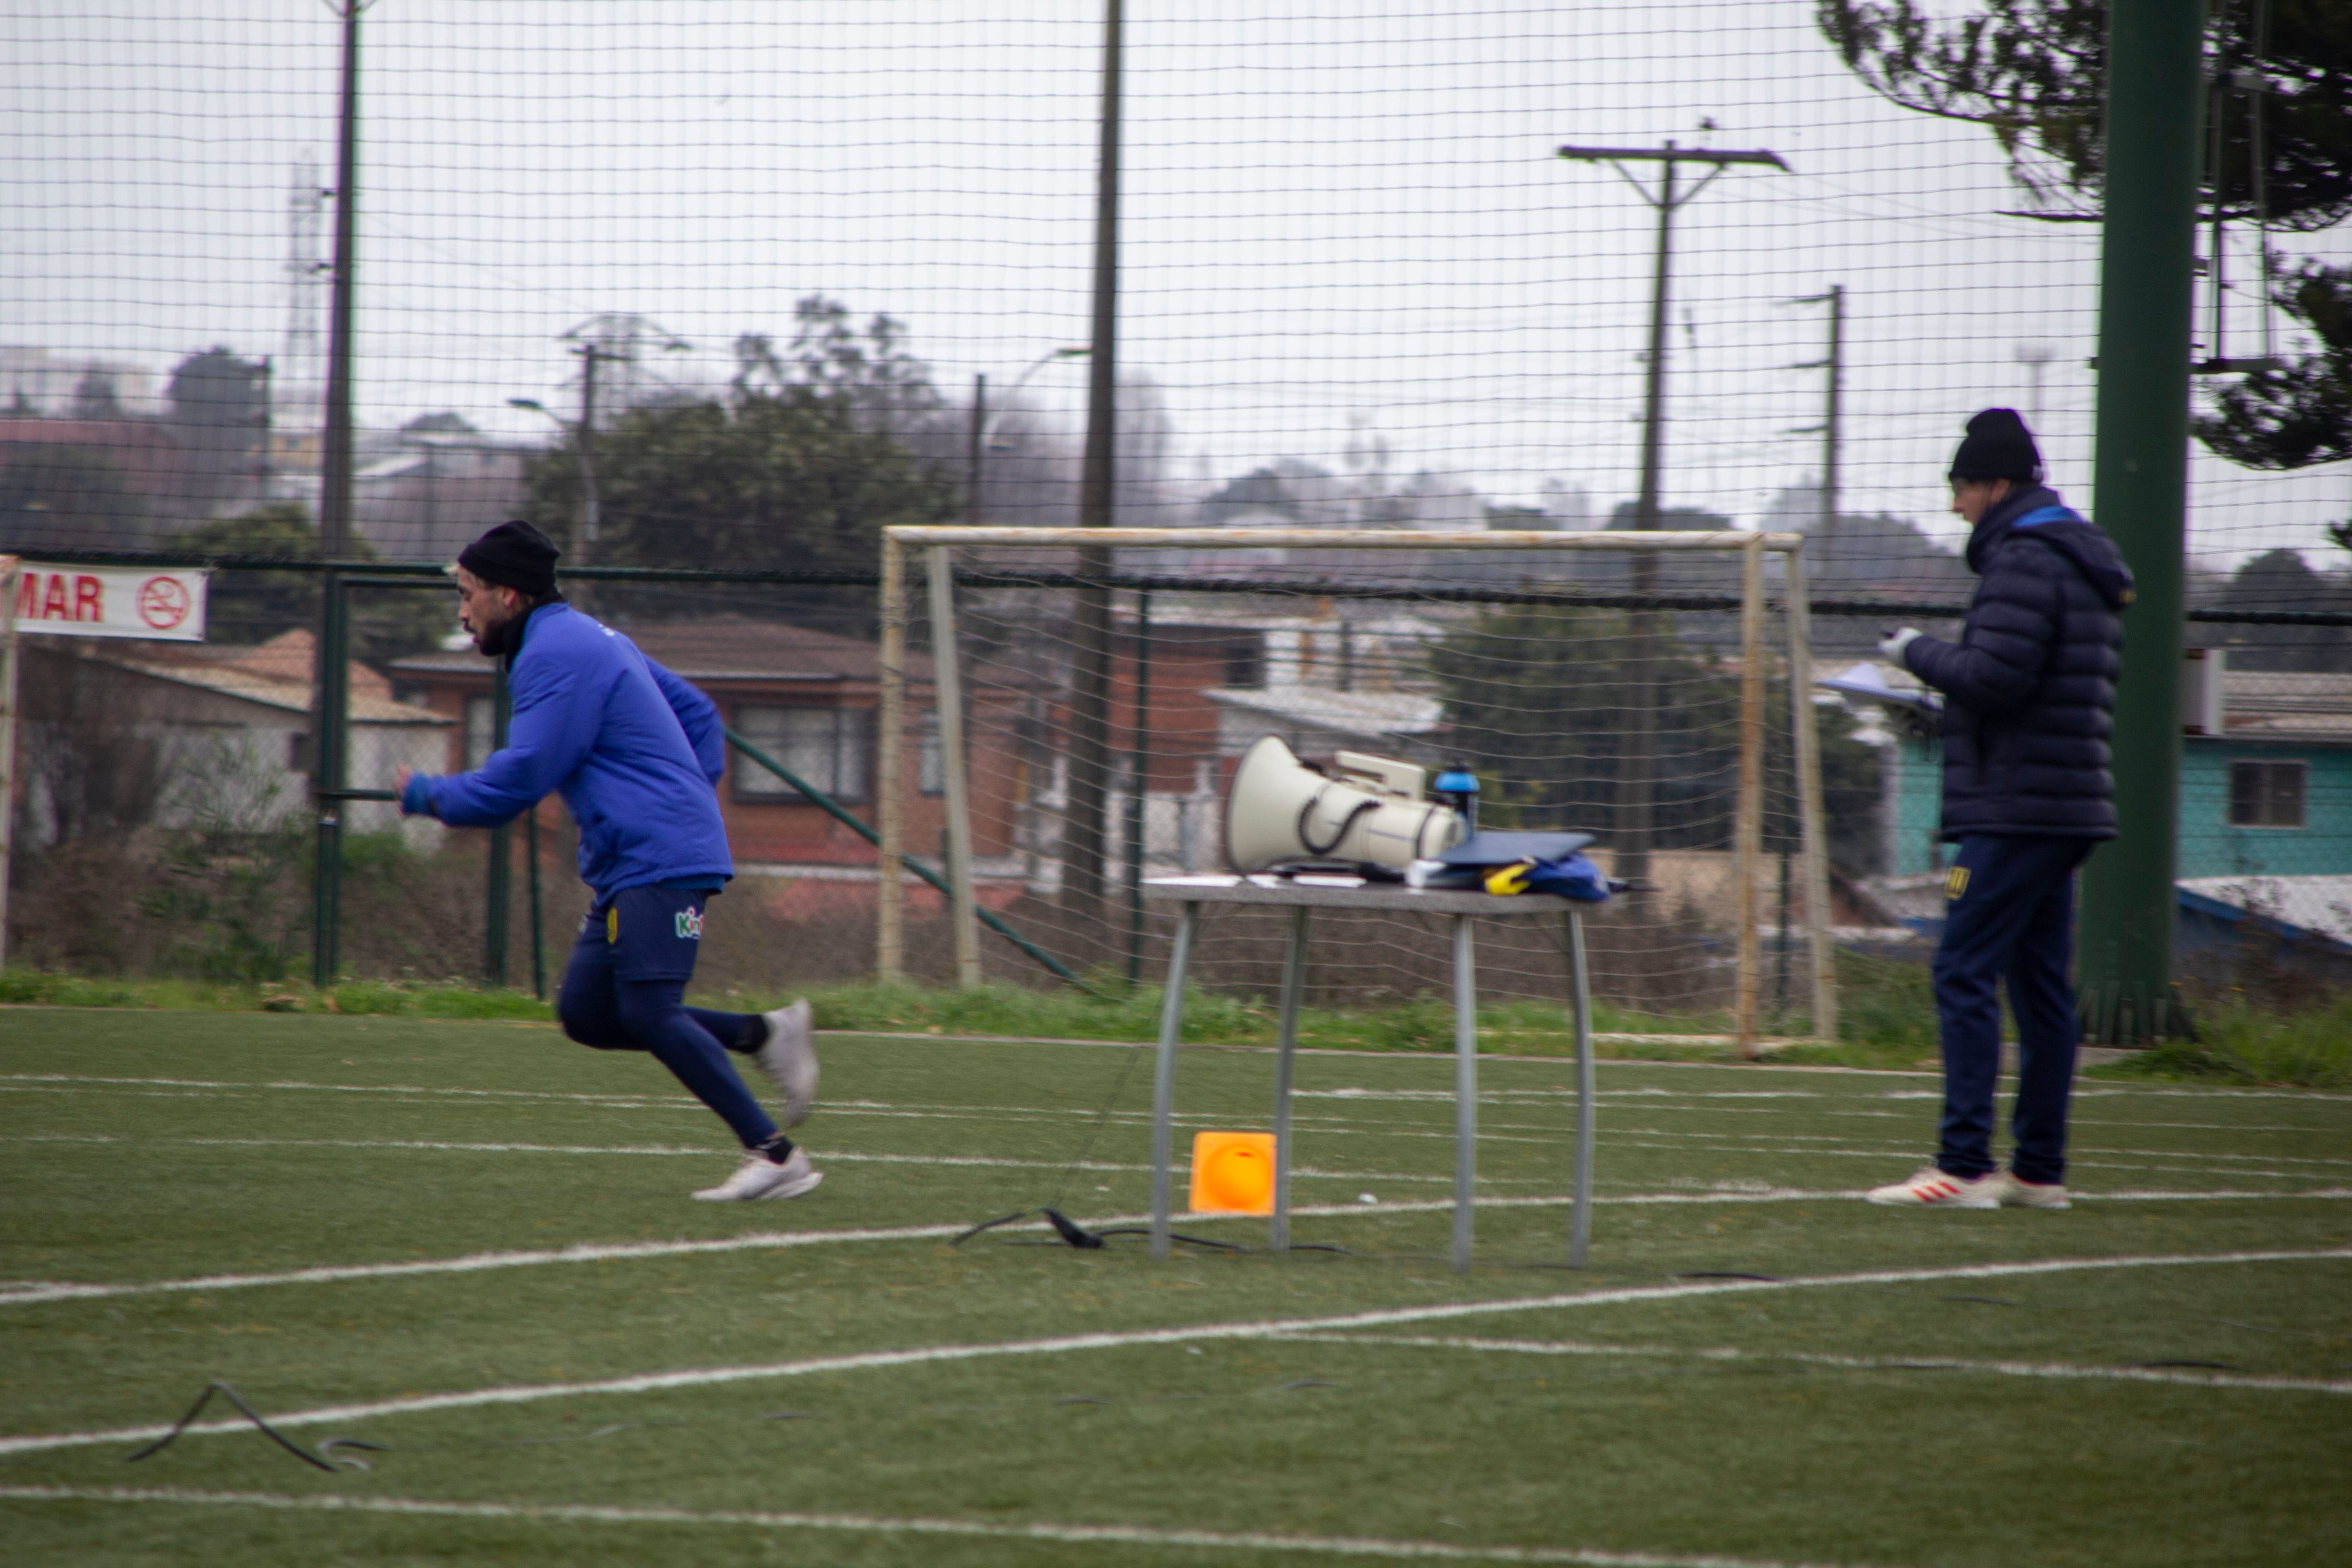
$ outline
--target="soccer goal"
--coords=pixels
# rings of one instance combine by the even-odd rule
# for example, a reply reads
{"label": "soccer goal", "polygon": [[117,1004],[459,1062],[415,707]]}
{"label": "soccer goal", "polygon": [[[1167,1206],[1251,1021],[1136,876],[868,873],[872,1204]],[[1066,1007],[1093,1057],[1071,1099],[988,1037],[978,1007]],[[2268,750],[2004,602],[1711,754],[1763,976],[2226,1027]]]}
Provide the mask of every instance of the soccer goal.
{"label": "soccer goal", "polygon": [[[1149,980],[1164,966],[1168,935],[1140,895],[1147,876],[1226,869],[1222,814],[1233,763],[1251,742],[1270,733],[1317,763],[1344,749],[1476,774],[1482,826],[1591,831],[1596,859],[1633,888],[1591,919],[1596,995],[1637,1027],[1703,1033],[1694,1018],[1724,1017],[1746,1052],[1769,1032],[1834,1037],[1835,1012],[1821,723],[1813,700],[1802,535],[1742,531],[1448,531],[1337,528],[1053,528],[897,525],[884,530],[877,800],[881,854],[876,967],[886,977],[906,973],[910,932],[906,858],[947,860],[945,923],[959,982],[976,984],[998,953],[982,948],[978,920],[990,910],[1073,970]],[[1312,1000],[1411,1019],[1414,1001],[1443,990],[1444,942],[1413,916],[1367,916],[1318,948]],[[1481,994],[1489,1001],[1559,999],[1562,965],[1540,921],[1531,935],[1481,940]],[[1282,942],[1236,914],[1192,960],[1203,984],[1249,996],[1272,991]]]}

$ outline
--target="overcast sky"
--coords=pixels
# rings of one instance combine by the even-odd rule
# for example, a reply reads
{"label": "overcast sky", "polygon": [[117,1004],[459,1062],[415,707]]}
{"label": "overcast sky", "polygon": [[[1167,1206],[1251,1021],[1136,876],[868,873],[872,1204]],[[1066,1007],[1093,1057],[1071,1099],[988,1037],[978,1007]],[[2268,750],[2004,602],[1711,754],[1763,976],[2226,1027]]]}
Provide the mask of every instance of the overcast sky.
{"label": "overcast sky", "polygon": [[[1943,522],[1941,475],[1965,415],[1986,403],[2032,404],[2020,344],[2049,344],[2040,422],[2055,483],[2086,501],[2098,227],[2027,223],[1988,133],[1885,106],[1853,80],[1815,33],[1805,0],[1559,5],[1139,0],[1129,7],[1121,360],[1165,389],[1182,477],[1226,478],[1284,457],[1339,468],[1351,428],[1369,424],[1393,447],[1395,469],[1452,475],[1501,501],[1532,501],[1548,479],[1584,486],[1602,510],[1634,491],[1654,214],[1612,170],[1551,157],[1560,142],[1772,149],[1793,169],[1727,172],[1677,219],[1667,500],[1756,520],[1774,492],[1816,471],[1822,384],[1822,310],[1787,302],[1842,282],[1849,292],[1845,508]],[[363,22],[358,400],[372,425],[449,407],[488,430],[526,430],[509,397],[569,398],[561,332],[595,311],[639,311],[696,345],[673,374],[719,380],[739,331],[789,333],[793,300],[815,290],[902,320],[944,388],[986,371],[999,386],[1049,349],[1087,341],[1100,5],[692,0],[378,0]],[[288,192],[302,158],[332,169],[338,24],[320,0],[14,0],[0,34],[0,343],[128,360],[157,370],[216,342],[248,355],[287,353]],[[2321,544],[2320,523],[2352,513],[2352,472],[2252,476],[2200,455],[2194,468],[2194,547],[2219,563],[2256,547]],[[1039,374],[1034,400],[1076,425],[1085,371],[1072,363]],[[2260,347],[2251,300],[2233,309],[2230,353]],[[2289,247],[2346,253],[2343,234]]]}

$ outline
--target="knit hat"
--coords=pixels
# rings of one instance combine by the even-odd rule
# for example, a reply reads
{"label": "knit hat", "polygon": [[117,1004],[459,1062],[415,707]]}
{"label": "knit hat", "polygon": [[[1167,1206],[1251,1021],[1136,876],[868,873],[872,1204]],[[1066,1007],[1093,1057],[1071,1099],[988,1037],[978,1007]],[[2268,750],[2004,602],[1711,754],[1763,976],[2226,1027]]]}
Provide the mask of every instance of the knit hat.
{"label": "knit hat", "polygon": [[552,591],[559,550],[548,537],[529,522],[515,519],[492,527],[459,554],[457,564],[488,583],[514,589],[532,599]]}
{"label": "knit hat", "polygon": [[2016,410],[1998,407],[1985,409],[1969,419],[1966,435],[1952,460],[1949,476],[1955,481],[2006,479],[2037,483],[2044,476],[2041,458],[2032,437]]}

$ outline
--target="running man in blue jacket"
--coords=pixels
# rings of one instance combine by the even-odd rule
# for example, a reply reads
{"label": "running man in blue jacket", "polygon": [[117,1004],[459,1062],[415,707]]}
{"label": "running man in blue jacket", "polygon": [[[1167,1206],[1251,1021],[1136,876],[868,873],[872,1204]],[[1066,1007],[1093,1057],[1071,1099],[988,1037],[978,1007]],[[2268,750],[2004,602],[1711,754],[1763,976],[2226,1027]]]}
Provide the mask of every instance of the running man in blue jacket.
{"label": "running man in blue jacket", "polygon": [[[1906,627],[1887,634],[1880,651],[1946,697],[1940,835],[1959,846],[1946,882],[1947,921],[1933,968],[1947,1092],[1936,1161],[1906,1181],[1871,1190],[1869,1201],[1885,1205],[1984,1209],[2003,1206],[2063,1209],[2068,1109],[2080,1032],[2070,975],[2075,872],[2098,842],[2116,837],[2110,747],[2123,635],[2118,615],[2133,599],[2133,577],[2112,540],[2044,487],[2039,449],[2015,411],[1995,407],[1972,416],[1950,469],[1954,512],[1972,525],[1965,559],[1980,578],[1957,643]],[[2000,1026],[1998,987],[2005,982],[2018,1032],[2018,1081],[2010,1168],[1996,1165],[1991,1150]]]}
{"label": "running man in blue jacket", "polygon": [[682,1000],[698,953],[707,902],[734,874],[714,784],[721,775],[725,748],[717,708],[705,694],[642,654],[626,637],[569,607],[555,585],[556,546],[530,524],[511,521],[494,527],[462,552],[455,568],[463,624],[484,656],[511,658],[509,742],[474,772],[433,777],[400,771],[400,809],[460,826],[492,826],[510,820],[552,792],[561,795],[580,829],[579,872],[595,895],[564,974],[557,1011],[569,1037],[594,1048],[648,1050],[734,1131],[747,1153],[733,1175],[694,1197],[708,1201],[792,1198],[814,1189],[823,1178],[748,1091],[729,1057],[730,1050],[753,1057],[784,1096],[784,1125],[796,1127],[806,1117],[819,1079],[805,999],[761,1016],[688,1008]]}

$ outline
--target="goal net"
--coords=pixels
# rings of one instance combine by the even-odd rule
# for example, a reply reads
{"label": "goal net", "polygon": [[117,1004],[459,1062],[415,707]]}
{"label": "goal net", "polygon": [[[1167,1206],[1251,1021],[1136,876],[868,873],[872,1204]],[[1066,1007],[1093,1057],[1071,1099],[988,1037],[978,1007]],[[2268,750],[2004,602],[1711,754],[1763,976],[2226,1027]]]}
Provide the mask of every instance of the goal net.
{"label": "goal net", "polygon": [[[884,683],[877,778],[883,860],[877,970],[947,970],[963,982],[1040,975],[1044,963],[1110,983],[1162,976],[1174,918],[1140,896],[1150,877],[1226,870],[1226,789],[1242,752],[1269,733],[1319,764],[1348,750],[1476,774],[1481,826],[1591,832],[1594,859],[1632,889],[1589,912],[1593,994],[1605,1028],[1732,1033],[1747,1049],[1763,1037],[1834,1032],[1821,711],[1813,704],[1801,535],[1740,531],[1563,531],[894,526],[885,531],[882,601]],[[1324,921],[1310,956],[1308,1005],[1378,1011],[1444,993],[1449,959],[1439,922],[1365,911]],[[1234,910],[1206,924],[1192,964],[1197,984],[1246,997],[1275,994],[1282,955],[1277,910]],[[1486,1003],[1563,997],[1562,929],[1514,921],[1481,933],[1478,986]],[[952,898],[903,882],[907,857],[940,865]]]}

